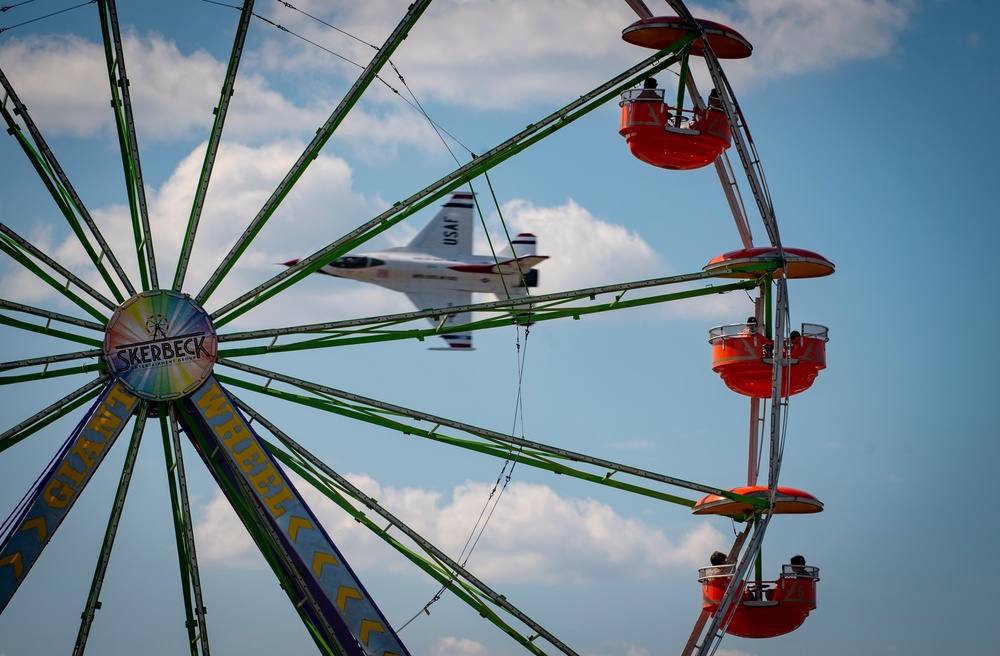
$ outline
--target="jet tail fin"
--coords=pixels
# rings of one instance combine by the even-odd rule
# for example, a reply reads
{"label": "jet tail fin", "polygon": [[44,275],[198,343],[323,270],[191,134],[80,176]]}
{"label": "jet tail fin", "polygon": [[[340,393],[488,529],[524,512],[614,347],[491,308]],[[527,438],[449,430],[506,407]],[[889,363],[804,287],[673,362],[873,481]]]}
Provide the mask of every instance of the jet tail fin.
{"label": "jet tail fin", "polygon": [[[528,256],[533,256],[537,254],[537,240],[535,235],[530,233],[520,233],[502,249],[497,254],[497,258],[501,260],[518,258]],[[544,260],[548,256],[541,256]]]}
{"label": "jet tail fin", "polygon": [[451,198],[404,249],[446,255],[471,255],[473,242],[473,194],[466,192],[454,192]]}

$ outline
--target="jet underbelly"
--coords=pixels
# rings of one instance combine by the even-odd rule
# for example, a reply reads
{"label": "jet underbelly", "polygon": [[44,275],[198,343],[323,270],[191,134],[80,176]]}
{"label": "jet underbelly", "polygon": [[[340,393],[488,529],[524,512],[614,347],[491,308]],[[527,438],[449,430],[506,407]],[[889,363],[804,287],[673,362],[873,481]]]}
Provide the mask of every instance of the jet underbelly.
{"label": "jet underbelly", "polygon": [[[399,291],[442,290],[450,290],[483,293],[503,293],[504,287],[498,274],[459,271],[452,267],[463,265],[462,263],[448,260],[414,259],[387,261],[383,265],[364,270],[364,278],[355,278]],[[515,284],[516,276],[511,276],[508,285]]]}

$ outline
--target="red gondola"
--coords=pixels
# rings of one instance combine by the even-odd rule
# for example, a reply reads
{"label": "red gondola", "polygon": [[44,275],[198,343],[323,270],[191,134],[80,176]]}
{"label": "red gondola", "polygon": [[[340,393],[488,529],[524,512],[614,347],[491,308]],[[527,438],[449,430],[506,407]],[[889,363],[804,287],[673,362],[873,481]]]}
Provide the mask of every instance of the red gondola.
{"label": "red gondola", "polygon": [[[774,350],[774,341],[758,332],[753,324],[731,324],[711,328],[709,341],[712,346],[713,370],[721,376],[727,387],[736,392],[754,398],[770,398],[772,394],[772,381]],[[800,333],[786,340],[782,371],[781,396],[788,396],[797,394],[811,387],[821,369],[826,369],[826,356],[825,345],[828,340],[828,328],[817,324],[802,324]]]}
{"label": "red gondola", "polygon": [[[819,579],[818,568],[804,565],[798,566],[785,564],[780,579],[772,581],[757,581],[741,584],[738,597],[729,610],[727,633],[746,638],[770,638],[788,633],[801,626],[810,612],[816,608],[816,583]],[[719,567],[702,568],[699,572],[703,595],[703,608],[713,616],[717,613],[731,579],[732,564]]]}
{"label": "red gondola", "polygon": [[[788,279],[820,277],[832,274],[835,268],[834,264],[818,253],[798,248],[783,248],[784,259],[786,266],[775,271],[772,276],[776,278],[786,275]],[[732,267],[779,260],[779,252],[774,246],[748,248],[727,252],[712,259],[702,270],[710,272],[717,271],[721,272]],[[737,278],[756,278],[760,273],[735,271],[728,273],[719,273],[720,277]]]}
{"label": "red gondola", "polygon": [[[823,511],[823,503],[813,495],[800,489],[779,485],[776,492],[774,514],[807,514]],[[748,515],[755,510],[751,503],[719,495],[709,494],[698,501],[692,508],[693,515],[705,515],[709,514],[736,517]],[[766,501],[770,492],[768,486],[755,485],[734,488],[729,492]]]}
{"label": "red gondola", "polygon": [[[663,49],[696,30],[681,17],[650,17],[634,22],[623,30],[622,37],[628,43],[657,50]],[[697,18],[698,25],[702,28],[715,55],[720,59],[733,59],[750,57],[753,46],[741,35],[731,28],[716,22]],[[700,36],[690,44],[690,54],[703,57],[704,49],[704,39]]]}
{"label": "red gondola", "polygon": [[[711,164],[731,143],[730,129],[724,112],[715,108],[710,108],[692,111],[679,110],[666,104],[658,97],[648,97],[650,89],[624,91],[621,102],[622,112],[620,134],[625,138],[630,150],[634,156],[644,162],[662,168],[677,170],[695,169]],[[681,122],[683,113],[694,114],[689,121]]]}
{"label": "red gondola", "polygon": [[679,170],[695,169],[711,164],[731,145],[730,126],[721,100],[713,94],[709,98],[708,107],[683,108],[685,80],[688,74],[688,59],[689,55],[704,56],[706,41],[718,58],[747,58],[753,52],[750,43],[734,30],[718,23],[699,19],[696,26],[678,17],[651,17],[637,21],[623,30],[622,37],[626,42],[660,51],[692,35],[698,36],[677,50],[681,65],[676,106],[665,104],[662,90],[651,87],[627,91],[622,94],[620,134],[625,138],[633,155],[642,161],[661,168]]}

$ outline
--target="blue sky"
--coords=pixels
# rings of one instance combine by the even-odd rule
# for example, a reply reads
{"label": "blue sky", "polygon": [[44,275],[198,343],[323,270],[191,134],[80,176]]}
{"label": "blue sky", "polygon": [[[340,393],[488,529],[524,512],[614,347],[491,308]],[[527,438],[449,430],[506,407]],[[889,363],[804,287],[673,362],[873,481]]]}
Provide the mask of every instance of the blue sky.
{"label": "blue sky", "polygon": [[[775,518],[763,546],[766,574],[798,552],[820,568],[819,606],[800,630],[769,641],[725,638],[720,656],[871,654],[993,654],[996,574],[990,566],[998,532],[982,506],[1000,466],[991,329],[1000,321],[989,274],[1000,230],[992,188],[1000,130],[996,126],[998,46],[987,30],[1000,14],[988,1],[745,1],[689,4],[694,14],[733,26],[755,45],[753,58],[724,63],[764,166],[784,244],[817,251],[838,265],[834,277],[790,282],[791,321],[829,325],[828,366],[811,389],[791,399],[782,483],[811,491],[827,506],[821,515]],[[474,353],[440,353],[417,341],[364,345],[252,363],[503,432],[516,424],[518,342],[523,352],[523,429],[527,438],[725,488],[745,482],[748,404],[711,373],[708,328],[745,319],[752,303],[745,295],[733,295],[537,324],[526,337],[510,329],[477,334]],[[687,510],[518,467],[468,565],[563,641],[587,656],[639,656],[680,652],[700,606],[696,569],[733,538],[729,522],[691,517]],[[633,160],[617,131],[619,107],[611,102],[489,174],[506,223],[538,235],[542,293],[695,271],[740,243],[713,169],[668,173]],[[392,60],[433,120],[475,153],[484,151],[647,56],[618,36],[635,17],[624,2],[435,1]],[[187,1],[119,7],[159,263],[172,272],[238,15],[223,6]],[[209,310],[276,273],[276,263],[308,254],[453,169],[454,162],[419,113],[376,84],[312,166],[208,306]],[[339,100],[359,69],[255,19],[186,289],[195,292]],[[94,6],[0,32],[0,63],[118,254],[128,252],[127,214]],[[503,463],[246,395],[259,410],[438,544],[458,553]],[[145,441],[89,647],[93,654],[178,654],[185,641],[161,450],[152,432]],[[192,450],[187,457],[212,644],[217,653],[311,652],[311,641]],[[0,655],[70,652],[124,455],[119,443],[0,620]],[[317,511],[394,626],[417,614],[438,588],[343,516],[317,500]],[[0,219],[89,280],[93,274],[13,140],[0,138]],[[286,325],[409,310],[405,296],[317,275],[240,320],[238,328]],[[518,652],[515,644],[447,595],[400,634],[413,653],[435,656],[499,656]],[[0,514],[7,515],[72,427],[64,420],[0,455]],[[294,5],[371,43],[381,44],[408,3],[302,3]],[[256,12],[354,61],[365,62],[374,51],[274,2],[259,0]],[[87,381],[78,377],[5,389],[0,396],[1,431]],[[0,296],[66,312],[60,300],[7,260],[0,262]],[[0,361],[63,351],[64,345],[3,328]],[[376,240],[375,246],[403,244],[433,215],[430,208]],[[38,1],[0,14],[2,28],[66,6]],[[492,234],[500,233],[498,214],[483,179],[474,183]],[[756,244],[767,243],[758,218],[752,222]]]}

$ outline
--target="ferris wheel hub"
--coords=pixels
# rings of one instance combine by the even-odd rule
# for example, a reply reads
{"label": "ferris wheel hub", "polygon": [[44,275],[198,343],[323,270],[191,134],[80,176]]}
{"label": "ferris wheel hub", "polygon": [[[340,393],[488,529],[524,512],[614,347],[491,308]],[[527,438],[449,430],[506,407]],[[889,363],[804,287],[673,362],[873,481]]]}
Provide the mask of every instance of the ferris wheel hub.
{"label": "ferris wheel hub", "polygon": [[105,361],[112,375],[134,394],[145,399],[159,401],[181,398],[196,390],[210,375],[217,359],[218,337],[209,315],[189,295],[166,290],[153,290],[133,296],[116,309],[106,328],[103,348]]}

